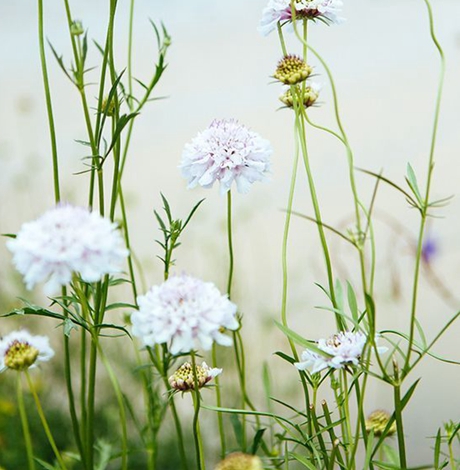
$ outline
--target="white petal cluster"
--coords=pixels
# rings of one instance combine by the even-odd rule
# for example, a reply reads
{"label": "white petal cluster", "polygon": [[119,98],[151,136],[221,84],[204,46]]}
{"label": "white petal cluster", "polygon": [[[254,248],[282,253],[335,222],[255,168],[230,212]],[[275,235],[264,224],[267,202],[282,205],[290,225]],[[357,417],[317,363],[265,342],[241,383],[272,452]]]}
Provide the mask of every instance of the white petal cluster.
{"label": "white petal cluster", "polygon": [[214,341],[218,344],[229,347],[232,343],[231,338],[221,333],[222,327],[232,330],[237,329],[239,325],[236,318],[237,306],[230,301],[226,295],[222,295],[213,283],[205,282],[184,274],[171,277],[161,285],[154,286],[144,295],[137,298],[139,310],[132,313],[131,318],[134,336],[140,338],[147,347],[165,343],[169,345],[172,354],[187,353],[196,348],[210,349]]}
{"label": "white petal cluster", "polygon": [[[296,18],[301,19],[305,18],[312,19],[318,18],[328,23],[340,24],[343,20],[339,15],[343,5],[342,0],[295,0]],[[292,17],[291,0],[269,0],[268,4],[263,11],[262,18],[260,22],[258,30],[262,35],[266,36],[277,28],[278,22],[291,21]]]}
{"label": "white petal cluster", "polygon": [[37,336],[31,335],[27,330],[20,330],[11,332],[0,340],[0,373],[6,369],[19,370],[24,370],[30,368],[36,367],[37,362],[45,362],[49,360],[54,356],[54,352],[49,343],[49,338],[45,336]]}
{"label": "white petal cluster", "polygon": [[49,295],[56,293],[60,286],[64,286],[71,281],[73,273],[78,273],[85,282],[95,282],[101,280],[104,275],[121,271],[123,263],[128,254],[121,234],[116,224],[87,209],[66,204],[61,204],[49,210],[37,220],[23,224],[16,238],[9,241],[7,245],[13,255],[13,262],[16,268],[24,277],[24,282],[29,290],[37,283],[46,281],[44,292]]}
{"label": "white petal cluster", "polygon": [[302,351],[301,358],[302,362],[294,363],[298,370],[303,370],[309,369],[311,373],[315,373],[327,368],[331,368],[338,369],[342,368],[346,365],[358,365],[365,345],[367,341],[367,336],[360,332],[341,332],[331,336],[327,339],[319,339],[316,346],[326,354],[322,355],[309,350]]}
{"label": "white petal cluster", "polygon": [[217,180],[220,184],[220,190],[223,195],[230,190],[234,181],[240,193],[247,193],[254,182],[266,180],[270,167],[269,161],[272,151],[270,143],[235,120],[228,120],[214,120],[208,128],[198,134],[184,149],[180,166],[183,175],[188,181],[188,187],[192,188],[199,185],[205,188],[211,188]]}

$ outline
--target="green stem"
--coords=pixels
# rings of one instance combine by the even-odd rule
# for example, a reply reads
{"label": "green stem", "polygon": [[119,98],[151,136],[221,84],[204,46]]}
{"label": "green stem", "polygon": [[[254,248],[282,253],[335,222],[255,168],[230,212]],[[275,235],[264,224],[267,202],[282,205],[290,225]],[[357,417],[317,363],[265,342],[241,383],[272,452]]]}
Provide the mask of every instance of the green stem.
{"label": "green stem", "polygon": [[394,394],[395,412],[396,424],[397,428],[398,448],[399,452],[400,466],[401,470],[406,470],[407,468],[405,441],[403,425],[402,409],[401,396],[400,384],[396,384],[398,385],[394,385]]}
{"label": "green stem", "polygon": [[353,435],[351,425],[351,416],[349,404],[349,395],[347,375],[347,372],[344,368],[341,372],[343,401],[342,405],[345,418],[346,432],[346,447],[347,459],[349,463],[351,469],[356,468],[355,462],[352,456],[353,444]]}
{"label": "green stem", "polygon": [[[223,415],[221,412],[217,412],[217,416],[219,432],[221,448],[221,459],[224,459],[226,454],[226,443],[225,430],[223,420]],[[222,402],[219,375],[214,378],[216,389],[216,404],[218,408],[222,408]],[[212,367],[215,368],[217,367],[217,348],[215,343],[213,343],[212,350]]]}
{"label": "green stem", "polygon": [[93,469],[94,465],[94,427],[95,395],[96,381],[97,359],[97,348],[98,350],[97,341],[98,343],[97,333],[93,332],[91,338],[89,371],[88,394],[87,405],[86,403],[87,415],[86,440],[87,464],[89,469]]}
{"label": "green stem", "polygon": [[233,243],[232,234],[232,200],[231,189],[227,193],[227,233],[229,256],[229,269],[227,286],[227,290],[228,298],[231,299],[231,293],[234,265]]}
{"label": "green stem", "polygon": [[38,413],[43,427],[46,435],[55,455],[58,462],[62,470],[66,470],[66,466],[57,447],[48,424],[39,399],[32,380],[27,370],[25,370],[24,373],[26,377],[29,387],[34,399],[36,407]]}
{"label": "green stem", "polygon": [[33,453],[33,448],[31,438],[30,431],[24,400],[23,388],[22,387],[21,373],[17,373],[17,397],[20,416],[23,431],[26,450],[28,465],[29,470],[35,470],[35,463]]}
{"label": "green stem", "polygon": [[441,63],[441,67],[436,102],[430,149],[426,188],[421,214],[421,218],[414,271],[414,277],[412,293],[411,311],[409,340],[406,358],[403,370],[403,375],[409,371],[414,338],[416,319],[419,278],[423,245],[423,240],[428,213],[432,178],[434,167],[434,156],[436,145],[439,121],[445,74],[445,59],[443,50],[440,45],[435,34],[433,13],[429,0],[423,0],[427,7],[428,12],[431,38],[439,54]]}
{"label": "green stem", "polygon": [[196,361],[195,352],[190,352],[193,372],[194,386],[192,393],[194,407],[193,430],[198,470],[205,470],[204,454],[199,420],[200,404],[201,400],[196,368]]}
{"label": "green stem", "polygon": [[123,470],[128,470],[128,440],[126,418],[126,413],[123,394],[120,387],[118,380],[114,371],[102,350],[102,349],[98,343],[99,351],[99,355],[107,371],[115,393],[117,400],[119,408],[120,417],[122,433],[122,450],[121,457],[122,461],[121,468]]}
{"label": "green stem", "polygon": [[45,94],[46,103],[50,136],[52,153],[53,171],[54,193],[55,201],[57,204],[60,200],[59,166],[58,162],[57,145],[55,126],[49,81],[44,44],[44,31],[43,8],[43,0],[38,0],[38,22],[39,44],[41,64]]}

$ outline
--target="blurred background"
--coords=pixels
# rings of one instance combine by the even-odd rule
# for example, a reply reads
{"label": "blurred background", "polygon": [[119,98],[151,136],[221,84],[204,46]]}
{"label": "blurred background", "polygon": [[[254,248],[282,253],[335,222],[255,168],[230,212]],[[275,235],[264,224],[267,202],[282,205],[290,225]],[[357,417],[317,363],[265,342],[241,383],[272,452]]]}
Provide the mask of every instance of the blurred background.
{"label": "blurred background", "polygon": [[[160,190],[168,197],[176,217],[184,217],[198,199],[206,198],[177,253],[177,269],[213,281],[224,291],[228,264],[225,233],[225,200],[217,190],[187,190],[178,168],[183,146],[215,118],[235,117],[272,142],[274,148],[271,183],[254,185],[248,195],[234,197],[236,266],[234,299],[244,314],[243,336],[248,338],[250,386],[256,397],[260,392],[262,363],[267,362],[276,381],[274,396],[300,403],[300,388],[296,372],[272,354],[277,350],[287,351],[287,342],[272,322],[279,317],[281,298],[281,242],[293,152],[292,113],[288,110],[278,110],[280,89],[270,78],[281,55],[276,34],[264,39],[256,30],[266,0],[220,2],[208,0],[154,2],[138,0],[136,4],[134,43],[134,76],[144,81],[150,77],[156,58],[155,38],[149,20],[163,21],[172,37],[168,68],[154,95],[167,97],[149,104],[137,119],[124,180],[133,247],[144,268],[147,287],[162,280],[162,268],[155,240],[161,236],[152,212],[161,209]],[[310,43],[321,53],[333,71],[338,89],[342,117],[355,155],[356,166],[378,172],[403,185],[407,162],[412,164],[422,186],[426,175],[439,67],[438,56],[429,36],[427,11],[423,0],[344,0],[345,24],[338,26],[313,25],[310,29]],[[50,147],[37,42],[36,7],[33,2],[0,1],[0,233],[15,233],[23,222],[37,217],[53,204]],[[432,198],[456,197],[429,222],[428,235],[436,250],[424,264],[418,315],[429,337],[460,307],[460,203],[457,196],[460,179],[460,24],[459,0],[433,0],[436,31],[446,54],[448,65],[436,157]],[[378,328],[406,329],[408,324],[410,293],[418,215],[397,192],[381,184],[376,205],[375,219],[378,265],[376,289]],[[326,283],[315,225],[294,217],[289,248],[289,320],[292,328],[308,338],[327,337],[335,331],[332,315],[315,307],[328,303],[314,282]],[[423,378],[406,414],[406,430],[412,465],[429,462],[436,429],[449,419],[459,420],[460,369],[427,358],[411,379]],[[47,50],[57,131],[64,199],[84,206],[89,176],[75,174],[82,170],[86,149],[74,141],[87,136],[77,93]],[[308,134],[309,148],[325,222],[344,230],[352,225],[353,209],[347,174],[346,151],[333,137],[312,129]],[[19,295],[45,303],[39,292],[26,293],[12,266],[10,255],[1,243],[0,298],[2,312],[20,305]],[[80,0],[72,5],[74,18],[82,20],[90,38],[102,43],[106,26],[108,1]],[[46,37],[70,65],[70,50],[63,6],[58,2],[47,2],[45,13]],[[360,286],[355,256],[341,241],[329,235],[336,278]],[[335,128],[331,94],[324,71],[314,57],[309,57],[319,81],[324,83],[319,106],[308,113],[313,122]],[[120,0],[116,39],[118,69],[126,67],[129,1]],[[372,383],[366,409],[367,414],[377,408],[392,409],[392,389]],[[436,349],[438,355],[460,361],[459,326],[455,324]],[[313,214],[302,170],[294,206],[299,213]],[[369,203],[375,181],[365,174],[358,174],[359,193],[364,203]],[[100,55],[91,43],[88,64],[97,66]],[[0,381],[1,400],[12,378],[2,374]],[[0,333],[12,330],[13,320],[1,319]],[[288,40],[289,52],[301,52],[291,36]],[[95,107],[96,86],[87,89]]]}

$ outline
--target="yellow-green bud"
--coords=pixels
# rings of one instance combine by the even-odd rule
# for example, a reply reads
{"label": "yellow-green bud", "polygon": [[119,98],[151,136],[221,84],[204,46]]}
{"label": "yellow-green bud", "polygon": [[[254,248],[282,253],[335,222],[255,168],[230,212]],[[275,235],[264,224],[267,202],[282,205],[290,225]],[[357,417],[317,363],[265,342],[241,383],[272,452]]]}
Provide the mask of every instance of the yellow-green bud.
{"label": "yellow-green bud", "polygon": [[28,343],[24,342],[14,341],[7,350],[5,354],[4,361],[5,366],[12,370],[22,371],[27,369],[34,364],[39,354],[39,351]]}
{"label": "yellow-green bud", "polygon": [[79,36],[83,34],[84,34],[84,29],[81,21],[77,20],[76,20],[74,21],[73,21],[70,27],[71,34],[74,36]]}
{"label": "yellow-green bud", "polygon": [[308,64],[299,57],[294,55],[288,55],[279,61],[277,68],[273,77],[285,84],[290,85],[294,85],[299,83],[305,80],[310,76],[312,69]]}
{"label": "yellow-green bud", "polygon": [[[168,380],[171,387],[175,390],[184,392],[196,389],[195,388],[195,379],[193,369],[191,363],[184,363]],[[214,369],[209,368],[205,362],[204,361],[201,366],[196,364],[196,379],[199,390],[203,387],[216,376],[222,372],[222,369],[212,368]]]}
{"label": "yellow-green bud", "polygon": [[[369,434],[372,430],[375,436],[381,436],[383,433],[391,417],[389,413],[383,410],[376,410],[369,415],[366,421],[366,430]],[[386,435],[390,436],[396,433],[396,422],[393,422],[388,431]]]}
{"label": "yellow-green bud", "polygon": [[263,470],[262,462],[258,456],[241,453],[233,453],[229,455],[215,467],[215,470]]}
{"label": "yellow-green bud", "polygon": [[110,117],[113,117],[115,113],[115,103],[113,97],[108,103],[108,98],[105,98],[102,103],[102,112],[106,115]]}
{"label": "yellow-green bud", "polygon": [[[306,86],[304,92],[301,86],[295,86],[298,96],[302,96],[302,100],[304,107],[308,108],[314,105],[317,100],[319,96],[319,92],[317,88],[313,86]],[[291,90],[289,87],[282,95],[280,95],[279,99],[285,106],[290,107],[294,107],[294,101]]]}

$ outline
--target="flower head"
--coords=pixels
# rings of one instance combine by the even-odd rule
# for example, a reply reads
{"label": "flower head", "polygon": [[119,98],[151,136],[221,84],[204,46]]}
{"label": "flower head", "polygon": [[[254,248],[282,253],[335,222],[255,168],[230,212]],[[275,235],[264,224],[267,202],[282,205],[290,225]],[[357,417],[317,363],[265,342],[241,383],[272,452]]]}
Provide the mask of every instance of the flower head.
{"label": "flower head", "polygon": [[13,262],[16,268],[24,277],[27,288],[31,289],[38,282],[46,281],[45,290],[47,294],[55,293],[60,287],[67,284],[71,281],[73,273],[78,273],[85,282],[95,282],[100,280],[104,275],[121,271],[122,264],[128,253],[116,224],[87,209],[70,205],[62,204],[48,211],[35,221],[23,224],[16,238],[9,241],[7,245],[13,255]]}
{"label": "flower head", "polygon": [[227,295],[222,295],[213,283],[205,282],[187,275],[172,276],[161,285],[152,287],[144,296],[139,296],[137,300],[140,309],[132,313],[133,334],[142,339],[145,345],[150,346],[157,344],[170,343],[170,350],[173,354],[190,352],[196,347],[201,347],[207,351],[211,348],[213,341],[224,346],[229,346],[233,343],[230,338],[222,333],[222,327],[232,330],[238,329],[239,324],[236,318],[237,306],[228,300]]}
{"label": "flower head", "polygon": [[[315,83],[310,83],[305,86],[305,89],[301,86],[295,86],[299,96],[302,96],[302,101],[305,108],[313,106],[316,102],[319,96],[321,86]],[[283,87],[283,93],[279,96],[279,100],[287,107],[294,107],[294,99],[293,99],[291,87]]]}
{"label": "flower head", "polygon": [[28,331],[22,330],[12,332],[0,340],[0,372],[9,369],[20,371],[35,367],[37,362],[46,362],[54,356],[54,352],[50,347],[48,337],[42,336],[33,336]]}
{"label": "flower head", "polygon": [[[387,426],[389,422],[391,417],[389,413],[383,410],[376,410],[370,414],[366,420],[366,430],[369,434],[373,430],[374,435],[378,437],[382,435]],[[390,436],[396,433],[396,423],[394,420],[387,432],[386,436]]]}
{"label": "flower head", "polygon": [[[313,20],[317,19],[327,23],[339,23],[343,21],[339,14],[343,5],[342,0],[294,0],[295,8],[295,16],[297,20],[302,19],[309,19]],[[268,4],[264,10],[258,29],[261,34],[265,36],[277,28],[277,23],[285,21],[292,21],[293,15],[291,4],[291,0],[269,0]]]}
{"label": "flower head", "polygon": [[287,85],[294,85],[299,83],[305,80],[309,77],[312,72],[312,68],[302,59],[295,55],[287,55],[279,61],[277,68],[274,74],[274,78],[278,80]]}
{"label": "flower head", "polygon": [[230,189],[234,181],[240,193],[247,193],[254,181],[264,181],[269,170],[270,166],[269,160],[272,150],[270,143],[235,120],[214,120],[209,127],[197,135],[184,149],[180,166],[183,175],[188,181],[188,187],[192,188],[199,185],[205,188],[211,188],[217,180],[220,184],[221,193],[225,195]]}
{"label": "flower head", "polygon": [[306,349],[301,356],[302,362],[294,364],[300,370],[305,370],[311,367],[311,372],[315,373],[329,367],[337,369],[342,368],[347,365],[358,365],[362,352],[367,341],[367,336],[360,332],[341,332],[331,336],[327,339],[320,339],[317,343],[317,347],[326,354],[323,355]]}
{"label": "flower head", "polygon": [[229,455],[215,467],[215,470],[263,470],[262,462],[258,456],[252,455],[237,452]]}
{"label": "flower head", "polygon": [[[169,383],[174,390],[185,392],[186,391],[195,390],[195,379],[192,365],[189,362],[185,363],[168,379]],[[201,366],[197,365],[196,368],[196,372],[198,388],[202,388],[215,377],[222,373],[222,369],[216,368],[210,368],[204,361]]]}

